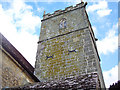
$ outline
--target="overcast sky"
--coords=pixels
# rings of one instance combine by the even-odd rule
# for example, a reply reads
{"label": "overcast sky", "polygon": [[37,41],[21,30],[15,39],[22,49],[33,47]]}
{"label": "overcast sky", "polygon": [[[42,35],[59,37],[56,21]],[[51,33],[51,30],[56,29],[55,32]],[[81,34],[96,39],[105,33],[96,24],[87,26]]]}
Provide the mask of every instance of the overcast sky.
{"label": "overcast sky", "polygon": [[[80,0],[69,0],[69,2],[65,0],[61,2],[59,2],[56,0],[45,0],[44,2],[41,0],[36,0],[36,2],[33,0],[6,0],[6,2],[2,0],[1,2],[0,0],[0,31],[22,54],[34,67],[35,62],[35,58],[37,49],[37,43],[39,38],[41,23],[41,21],[44,10],[47,12],[45,13],[52,13],[56,10],[63,9],[71,5],[76,5],[74,4],[80,3]],[[106,86],[109,87],[109,85],[113,83],[118,81],[118,2],[106,2],[109,0],[99,0],[99,2],[88,2],[86,9],[91,23],[95,34],[95,37],[98,38],[97,45],[97,46],[101,61],[101,65]],[[97,0],[93,0],[95,1]]]}

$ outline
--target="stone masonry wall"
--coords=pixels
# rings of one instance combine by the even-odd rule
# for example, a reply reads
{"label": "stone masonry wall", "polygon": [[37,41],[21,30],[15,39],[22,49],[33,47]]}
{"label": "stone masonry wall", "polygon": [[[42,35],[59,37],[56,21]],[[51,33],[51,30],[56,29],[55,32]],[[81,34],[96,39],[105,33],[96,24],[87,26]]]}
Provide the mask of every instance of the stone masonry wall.
{"label": "stone masonry wall", "polygon": [[23,85],[27,83],[33,83],[34,82],[28,74],[26,74],[25,70],[21,68],[14,62],[13,61],[12,57],[11,57],[6,53],[1,50],[0,49],[1,53],[0,53],[2,57],[1,65],[2,63],[2,68],[0,68],[1,74],[0,78],[1,76],[1,87],[12,87],[20,85]]}
{"label": "stone masonry wall", "polygon": [[7,88],[4,90],[40,90],[44,89],[47,90],[45,89],[50,90],[70,90],[68,89],[73,90],[80,90],[78,89],[82,90],[80,89],[85,90],[92,90],[90,89],[95,90],[99,90],[100,88],[100,83],[97,73],[93,73],[89,74],[86,74],[75,77],[73,75],[72,77],[68,77],[65,79],[64,79],[57,81],[46,82],[42,82],[31,84],[27,84],[23,86],[20,86],[11,88]]}
{"label": "stone masonry wall", "polygon": [[[36,64],[36,68],[35,75],[42,81],[64,78],[71,76],[75,76],[77,75],[89,73],[97,71],[96,68],[96,64],[94,54],[92,47],[92,44],[90,39],[89,30],[87,29],[84,29],[80,30],[58,37],[40,43],[38,47],[37,58]],[[49,57],[51,58],[47,58],[47,56]],[[87,34],[87,39],[86,37]],[[50,57],[51,56],[53,57]]]}
{"label": "stone masonry wall", "polygon": [[[68,8],[59,12],[65,12],[57,15],[55,14],[56,10],[54,13],[54,15],[52,14],[47,14],[48,17],[44,16],[42,21],[41,28],[40,37],[38,43],[38,47],[36,57],[35,70],[35,74],[39,79],[40,81],[45,82],[43,81],[59,80],[72,76],[79,76],[83,74],[87,74],[95,72],[98,73],[99,76],[101,80],[100,79],[100,83],[102,83],[103,88],[104,86],[104,82],[102,76],[98,55],[95,53],[97,52],[95,46],[95,38],[92,31],[90,27],[90,24],[87,15],[85,11],[85,5],[86,4],[82,3],[77,6],[71,8],[73,9],[71,10]],[[67,20],[66,21],[66,27],[61,29],[60,26],[60,21],[63,19]]]}
{"label": "stone masonry wall", "polygon": [[[42,19],[45,21],[42,21],[40,35],[39,41],[42,41],[56,36],[68,33],[72,31],[78,30],[79,29],[88,27],[88,24],[86,15],[84,11],[84,3],[81,7],[80,5],[80,8],[66,13],[50,18],[46,20]],[[66,20],[66,26],[68,27],[61,29],[59,27],[59,25],[62,18],[65,18]]]}

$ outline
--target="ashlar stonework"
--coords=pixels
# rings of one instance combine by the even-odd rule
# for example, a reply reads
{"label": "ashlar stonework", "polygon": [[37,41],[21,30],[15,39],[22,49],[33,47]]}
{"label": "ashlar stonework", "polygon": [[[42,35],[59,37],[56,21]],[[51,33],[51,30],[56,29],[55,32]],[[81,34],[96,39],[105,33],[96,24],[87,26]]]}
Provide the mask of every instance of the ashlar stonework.
{"label": "ashlar stonework", "polygon": [[52,14],[44,14],[42,22],[41,27],[40,37],[38,43],[38,47],[36,57],[35,68],[35,72],[34,72],[36,76],[42,83],[47,82],[52,82],[64,80],[67,78],[72,77],[81,77],[81,75],[86,75],[94,73],[96,73],[97,79],[96,79],[99,83],[94,84],[96,85],[98,84],[99,88],[105,88],[105,86],[101,69],[100,64],[100,60],[97,49],[96,44],[96,39],[86,12],[85,8],[87,4],[88,3],[81,2],[83,3],[78,4],[75,6],[74,7],[72,6],[65,8],[65,10],[58,10],[56,11]]}

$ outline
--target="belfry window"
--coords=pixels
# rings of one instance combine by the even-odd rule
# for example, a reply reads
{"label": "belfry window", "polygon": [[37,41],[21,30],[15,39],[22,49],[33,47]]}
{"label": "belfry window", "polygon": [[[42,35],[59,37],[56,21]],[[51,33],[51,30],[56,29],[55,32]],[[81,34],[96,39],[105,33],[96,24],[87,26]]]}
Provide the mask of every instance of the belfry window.
{"label": "belfry window", "polygon": [[64,18],[62,18],[62,20],[60,22],[59,28],[62,29],[67,27],[66,19]]}

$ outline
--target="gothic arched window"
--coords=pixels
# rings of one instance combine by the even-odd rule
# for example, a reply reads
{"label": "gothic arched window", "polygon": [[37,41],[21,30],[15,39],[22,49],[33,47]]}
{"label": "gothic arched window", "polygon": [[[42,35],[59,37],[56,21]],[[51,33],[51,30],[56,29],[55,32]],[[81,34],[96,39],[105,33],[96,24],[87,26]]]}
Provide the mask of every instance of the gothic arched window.
{"label": "gothic arched window", "polygon": [[66,20],[65,18],[62,18],[60,22],[59,28],[62,29],[67,27]]}

